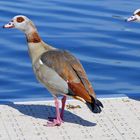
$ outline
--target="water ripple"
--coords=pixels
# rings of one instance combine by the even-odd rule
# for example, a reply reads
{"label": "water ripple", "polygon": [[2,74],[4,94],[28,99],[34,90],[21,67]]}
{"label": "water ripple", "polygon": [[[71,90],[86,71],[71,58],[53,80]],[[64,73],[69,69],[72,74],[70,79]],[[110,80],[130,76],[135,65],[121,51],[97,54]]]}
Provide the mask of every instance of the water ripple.
{"label": "water ripple", "polygon": [[[38,1],[20,0],[11,1],[9,0],[0,0],[0,7],[1,16],[0,21],[0,26],[6,23],[14,16],[18,14],[26,15],[32,19],[38,28],[40,34],[46,42],[58,48],[67,49],[80,59],[85,68],[85,69],[90,80],[94,86],[97,95],[120,94],[139,94],[140,88],[140,78],[139,74],[140,68],[140,56],[139,49],[140,39],[139,41],[140,33],[140,24],[134,23],[128,23],[124,22],[124,19],[131,14],[134,10],[138,8],[139,2],[138,0],[133,1],[120,1],[122,0],[114,1],[110,0],[106,1],[102,0],[87,1],[83,0],[78,1],[70,0],[65,1],[63,0],[42,0]],[[0,68],[0,99],[31,98],[43,98],[50,97],[50,95],[43,86],[39,84],[34,76],[31,66],[31,62],[27,52],[27,46],[24,34],[21,32],[14,29],[12,30],[5,30],[1,29],[0,36],[1,34]],[[114,18],[119,17],[121,18]]]}

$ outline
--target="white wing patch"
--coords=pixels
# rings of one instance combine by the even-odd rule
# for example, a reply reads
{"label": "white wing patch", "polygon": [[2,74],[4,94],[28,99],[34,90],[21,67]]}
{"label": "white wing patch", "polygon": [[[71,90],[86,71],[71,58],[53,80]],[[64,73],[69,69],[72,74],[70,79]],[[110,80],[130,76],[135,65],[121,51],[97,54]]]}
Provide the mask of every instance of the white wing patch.
{"label": "white wing patch", "polygon": [[43,63],[41,59],[39,59],[39,64],[43,65]]}

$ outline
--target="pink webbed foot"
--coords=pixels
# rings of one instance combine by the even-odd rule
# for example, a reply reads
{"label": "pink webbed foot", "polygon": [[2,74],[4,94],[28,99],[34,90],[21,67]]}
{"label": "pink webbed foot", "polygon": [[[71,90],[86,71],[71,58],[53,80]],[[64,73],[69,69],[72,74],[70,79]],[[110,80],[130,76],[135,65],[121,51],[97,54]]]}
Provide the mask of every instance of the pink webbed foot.
{"label": "pink webbed foot", "polygon": [[[63,101],[64,100],[62,103],[62,110],[60,115],[59,108],[59,102],[57,98],[58,97],[55,97],[55,101],[56,111],[56,117],[52,118],[54,117],[50,117],[48,118],[49,120],[47,123],[47,125],[44,125],[49,127],[56,126],[60,126],[61,124],[62,122],[63,124],[63,119],[62,121],[61,116],[63,118],[64,109],[65,99],[64,97]],[[63,104],[63,102],[64,102],[64,103]]]}
{"label": "pink webbed foot", "polygon": [[49,121],[48,121],[46,125],[43,126],[51,127],[56,126],[60,126],[63,122],[63,120],[59,119],[61,120],[57,119],[53,119]]}

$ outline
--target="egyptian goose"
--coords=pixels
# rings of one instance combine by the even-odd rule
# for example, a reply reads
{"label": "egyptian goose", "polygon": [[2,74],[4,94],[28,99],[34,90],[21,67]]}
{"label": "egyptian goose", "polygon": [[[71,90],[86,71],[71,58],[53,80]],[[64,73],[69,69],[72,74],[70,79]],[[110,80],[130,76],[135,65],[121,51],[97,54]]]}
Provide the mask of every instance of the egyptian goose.
{"label": "egyptian goose", "polygon": [[[14,18],[7,24],[2,27],[5,28],[16,28],[24,32],[25,34],[28,45],[29,54],[31,58],[32,62],[32,66],[35,74],[37,78],[48,90],[53,96],[55,101],[56,113],[56,117],[52,118],[50,117],[48,123],[47,121],[47,126],[60,126],[63,121],[63,117],[66,99],[67,96],[70,96],[81,101],[85,102],[86,104],[92,112],[96,113],[100,113],[103,106],[101,102],[97,99],[94,91],[91,84],[88,79],[84,69],[81,64],[73,55],[66,51],[57,49],[43,42],[39,35],[37,30],[35,26],[31,20],[25,16],[21,15],[17,15],[19,16],[12,17]],[[61,101],[62,103],[62,109],[60,114],[59,110],[59,106],[58,95],[63,95],[63,97]]]}
{"label": "egyptian goose", "polygon": [[135,21],[140,22],[140,9],[138,9],[134,11],[132,16],[126,19],[126,21],[130,22],[131,21]]}

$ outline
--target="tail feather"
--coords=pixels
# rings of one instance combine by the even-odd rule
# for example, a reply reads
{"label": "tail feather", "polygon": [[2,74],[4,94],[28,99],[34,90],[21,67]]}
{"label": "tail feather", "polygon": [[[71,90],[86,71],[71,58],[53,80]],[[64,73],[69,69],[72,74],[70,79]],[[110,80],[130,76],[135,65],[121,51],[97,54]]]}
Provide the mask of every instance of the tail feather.
{"label": "tail feather", "polygon": [[87,105],[90,110],[95,113],[99,113],[103,110],[100,109],[103,108],[103,104],[97,99],[94,99],[92,96],[92,103],[86,102]]}
{"label": "tail feather", "polygon": [[[86,103],[88,107],[92,112],[96,113],[100,113],[101,112],[101,108],[103,108],[103,105],[99,100],[88,94],[87,95],[89,96],[85,96],[86,94],[84,91],[82,95],[84,96],[78,96],[80,95],[77,91],[77,90],[74,92],[70,89],[72,88],[69,88],[69,89],[69,91],[67,95],[72,96],[74,98],[84,102],[86,101]],[[74,87],[76,85],[72,85],[72,83],[69,83],[69,87],[70,87],[70,86]],[[79,88],[81,87],[76,87],[77,89]],[[75,94],[76,93],[78,94]]]}

